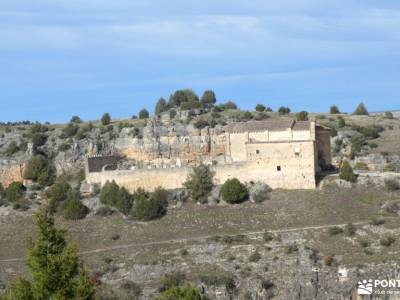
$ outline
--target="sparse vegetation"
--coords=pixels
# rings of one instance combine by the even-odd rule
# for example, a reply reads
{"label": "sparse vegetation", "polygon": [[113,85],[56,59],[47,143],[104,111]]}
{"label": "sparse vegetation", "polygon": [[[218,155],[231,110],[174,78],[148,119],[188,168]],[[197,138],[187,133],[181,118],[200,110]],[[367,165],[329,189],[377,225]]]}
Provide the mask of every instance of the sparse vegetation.
{"label": "sparse vegetation", "polygon": [[337,226],[332,226],[334,227],[330,227],[328,230],[328,234],[331,236],[337,235],[343,233],[343,229],[342,228]]}
{"label": "sparse vegetation", "polygon": [[395,237],[391,235],[387,235],[387,236],[382,237],[379,241],[382,246],[388,247],[392,245],[396,241]]}
{"label": "sparse vegetation", "polygon": [[395,191],[400,190],[400,184],[399,180],[392,178],[385,178],[384,181],[385,188],[390,191]]}

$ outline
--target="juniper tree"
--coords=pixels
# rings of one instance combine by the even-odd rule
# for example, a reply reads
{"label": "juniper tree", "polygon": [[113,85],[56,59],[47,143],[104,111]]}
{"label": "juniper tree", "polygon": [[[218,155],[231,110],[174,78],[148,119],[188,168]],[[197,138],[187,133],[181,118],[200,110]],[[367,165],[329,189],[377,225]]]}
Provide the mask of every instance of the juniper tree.
{"label": "juniper tree", "polygon": [[187,188],[191,191],[191,195],[194,200],[203,203],[207,202],[207,198],[213,186],[213,179],[214,173],[206,165],[202,164],[193,168],[193,172],[189,175],[184,185]]}
{"label": "juniper tree", "polygon": [[35,241],[30,240],[28,247],[27,264],[32,280],[27,280],[19,277],[14,283],[10,285],[1,299],[4,300],[43,300],[52,299],[56,300],[67,299],[74,299],[89,300],[94,299],[94,287],[90,280],[86,271],[80,262],[77,248],[75,244],[66,242],[66,231],[55,227],[54,220],[48,209],[43,209],[33,217],[38,230],[38,235]]}

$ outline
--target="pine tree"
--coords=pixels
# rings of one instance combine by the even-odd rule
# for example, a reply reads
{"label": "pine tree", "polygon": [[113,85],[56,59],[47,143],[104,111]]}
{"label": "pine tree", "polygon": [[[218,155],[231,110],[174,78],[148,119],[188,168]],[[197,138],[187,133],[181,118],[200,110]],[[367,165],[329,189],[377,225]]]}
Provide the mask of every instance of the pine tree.
{"label": "pine tree", "polygon": [[216,102],[216,97],[214,91],[210,90],[206,90],[203,94],[200,100],[201,104],[206,108],[212,108]]}
{"label": "pine tree", "polygon": [[53,299],[57,300],[66,299],[74,299],[89,300],[94,299],[94,287],[82,265],[80,265],[77,247],[73,244],[67,242],[65,237],[66,232],[55,227],[53,218],[47,208],[35,215],[34,219],[39,231],[36,241],[30,241],[28,249],[27,264],[32,280],[30,281],[20,278],[9,287],[2,299],[7,300],[15,299],[24,300],[38,300]]}
{"label": "pine tree", "polygon": [[369,115],[368,111],[365,105],[361,102],[357,107],[356,109],[353,113],[353,115]]}
{"label": "pine tree", "polygon": [[212,189],[213,185],[213,180],[214,172],[211,171],[208,166],[201,164],[193,169],[193,173],[189,174],[189,175],[184,185],[187,188],[191,191],[191,195],[194,200],[203,203],[207,202],[208,195]]}
{"label": "pine tree", "polygon": [[330,108],[330,114],[340,114],[340,110],[339,109],[336,105],[332,105]]}
{"label": "pine tree", "polygon": [[109,113],[106,113],[102,116],[101,121],[102,125],[104,126],[109,125],[111,121],[111,117]]}
{"label": "pine tree", "polygon": [[159,116],[168,109],[166,100],[164,98],[160,98],[156,104],[155,109],[155,115]]}

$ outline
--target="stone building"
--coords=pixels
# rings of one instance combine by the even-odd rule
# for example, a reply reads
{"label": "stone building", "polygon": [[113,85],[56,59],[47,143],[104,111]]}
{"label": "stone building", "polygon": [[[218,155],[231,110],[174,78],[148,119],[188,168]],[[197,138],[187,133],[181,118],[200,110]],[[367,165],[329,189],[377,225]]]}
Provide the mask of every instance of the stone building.
{"label": "stone building", "polygon": [[157,126],[151,126],[145,129],[142,139],[126,137],[116,142],[115,147],[125,160],[134,162],[129,169],[120,169],[114,156],[104,157],[89,157],[87,162],[86,175],[86,181],[90,184],[103,184],[114,179],[116,183],[132,191],[140,187],[152,190],[159,186],[169,189],[181,188],[193,166],[201,162],[209,165],[215,173],[214,180],[216,184],[221,184],[227,179],[236,177],[243,182],[252,182],[261,181],[273,188],[300,189],[313,189],[316,185],[315,175],[324,167],[331,164],[330,138],[330,129],[310,121],[296,121],[289,119],[279,119],[281,120],[255,121],[231,123],[223,127],[199,130],[185,126],[180,128]]}

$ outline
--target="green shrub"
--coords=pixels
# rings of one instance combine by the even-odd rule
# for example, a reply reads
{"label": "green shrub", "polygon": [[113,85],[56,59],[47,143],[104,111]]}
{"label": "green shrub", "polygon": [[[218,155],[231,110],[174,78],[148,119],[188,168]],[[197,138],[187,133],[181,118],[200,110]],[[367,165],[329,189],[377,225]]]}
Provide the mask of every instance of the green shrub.
{"label": "green shrub", "polygon": [[70,145],[66,143],[61,144],[58,148],[58,151],[62,152],[66,151],[70,149]]}
{"label": "green shrub", "polygon": [[43,186],[51,185],[54,181],[55,177],[55,168],[48,159],[41,155],[34,155],[28,162],[25,169],[24,174],[24,178],[32,180],[37,181]]}
{"label": "green shrub", "polygon": [[308,119],[308,112],[306,111],[302,111],[298,113],[297,112],[296,117],[297,121],[307,121]]}
{"label": "green shrub", "polygon": [[343,180],[345,180],[349,182],[355,182],[357,178],[353,171],[352,167],[350,165],[347,161],[344,161],[341,166],[340,169],[339,178]]}
{"label": "green shrub", "polygon": [[328,230],[328,234],[331,236],[337,235],[341,233],[343,233],[343,229],[341,227],[335,226],[334,227],[330,227]]}
{"label": "green shrub", "polygon": [[49,200],[49,208],[51,212],[55,212],[61,203],[67,200],[68,196],[72,189],[71,187],[66,180],[62,178],[58,178],[55,182],[46,192],[46,196]]}
{"label": "green shrub", "polygon": [[96,211],[96,215],[101,216],[109,216],[113,214],[114,212],[110,207],[106,206],[102,207],[101,207]]}
{"label": "green shrub", "polygon": [[263,279],[261,283],[261,285],[264,290],[268,290],[272,289],[275,285],[274,284],[271,280],[265,279]]}
{"label": "green shrub", "polygon": [[107,181],[102,188],[100,194],[100,203],[111,206],[116,208],[124,214],[128,215],[132,207],[134,201],[134,197],[123,187],[120,188],[114,181],[110,182]]}
{"label": "green shrub", "polygon": [[253,252],[249,257],[249,261],[252,262],[258,262],[261,258],[261,254],[257,251]]}
{"label": "green shrub", "polygon": [[9,157],[10,157],[19,151],[19,148],[16,142],[14,141],[12,141],[7,147],[5,151],[5,155]]}
{"label": "green shrub", "polygon": [[392,245],[396,240],[392,235],[388,235],[386,236],[381,238],[380,240],[380,244],[383,246],[388,247]]}
{"label": "green shrub", "polygon": [[74,191],[70,191],[67,200],[62,203],[62,214],[65,219],[74,220],[76,220],[85,218],[89,211],[89,209],[80,201],[78,193]]}
{"label": "green shrub", "polygon": [[160,292],[162,292],[174,287],[180,286],[184,283],[186,279],[186,275],[182,272],[181,271],[177,271],[172,273],[171,273],[164,276],[161,280],[161,285],[159,289]]}
{"label": "green shrub", "polygon": [[177,287],[173,287],[163,292],[154,299],[157,300],[175,300],[173,299],[180,300],[201,300],[202,298],[199,290],[189,284],[185,284],[185,285]]}
{"label": "green shrub", "polygon": [[364,248],[368,247],[370,243],[369,242],[368,240],[364,239],[360,240],[359,241],[359,245],[363,248]]}
{"label": "green shrub", "polygon": [[47,135],[40,133],[34,133],[31,137],[31,141],[34,147],[39,147],[43,145],[47,142]]}
{"label": "green shrub", "polygon": [[385,117],[385,118],[389,119],[393,119],[394,117],[392,112],[388,111],[386,111],[384,115]]}
{"label": "green shrub", "polygon": [[202,129],[210,125],[209,122],[208,122],[202,118],[200,118],[196,120],[193,125],[194,125],[194,127],[198,129]]}
{"label": "green shrub", "polygon": [[358,162],[354,165],[354,169],[357,170],[369,170],[368,165],[364,162]]}
{"label": "green shrub", "polygon": [[191,197],[196,201],[203,203],[207,203],[207,198],[213,186],[213,180],[214,172],[211,171],[208,166],[202,164],[193,168],[193,172],[189,175],[184,185],[185,187],[189,189],[191,193]]}
{"label": "green shrub", "polygon": [[289,114],[291,110],[289,109],[291,108],[287,107],[282,106],[278,109],[278,113],[281,115]]}
{"label": "green shrub", "polygon": [[340,116],[337,118],[338,128],[344,128],[346,125],[346,123],[343,117]]}
{"label": "green shrub", "polygon": [[385,188],[389,191],[395,191],[400,190],[400,185],[399,181],[393,178],[385,178],[384,181]]}
{"label": "green shrub", "polygon": [[263,235],[263,238],[264,242],[269,242],[273,240],[274,238],[273,234],[272,233],[267,231],[267,233],[266,231]]}
{"label": "green shrub", "polygon": [[0,199],[4,197],[4,194],[5,190],[3,185],[0,181]]}
{"label": "green shrub", "polygon": [[25,186],[20,182],[12,182],[4,191],[4,195],[5,199],[9,202],[15,202],[18,200],[20,200],[23,196],[25,190]]}
{"label": "green shrub", "polygon": [[345,227],[344,232],[346,236],[354,236],[356,232],[356,228],[353,223],[348,223]]}
{"label": "green shrub", "polygon": [[167,191],[161,188],[157,188],[151,195],[150,198],[146,197],[146,193],[142,191],[134,194],[134,199],[135,203],[131,211],[131,216],[137,220],[148,221],[159,218],[165,215],[167,211],[168,202],[167,201]]}
{"label": "green shrub", "polygon": [[76,135],[79,129],[79,126],[74,123],[70,122],[64,129],[63,127],[62,134],[63,132],[63,137],[66,138],[72,137]]}
{"label": "green shrub", "polygon": [[222,199],[228,203],[235,204],[240,203],[244,201],[248,198],[248,191],[246,187],[236,178],[232,178],[234,179],[228,179],[222,186],[220,192]]}
{"label": "green shrub", "polygon": [[370,224],[375,226],[379,226],[385,224],[385,220],[382,218],[375,218],[371,220]]}
{"label": "green shrub", "polygon": [[383,169],[384,172],[395,172],[396,170],[395,166],[393,164],[389,163],[385,164],[385,165]]}

